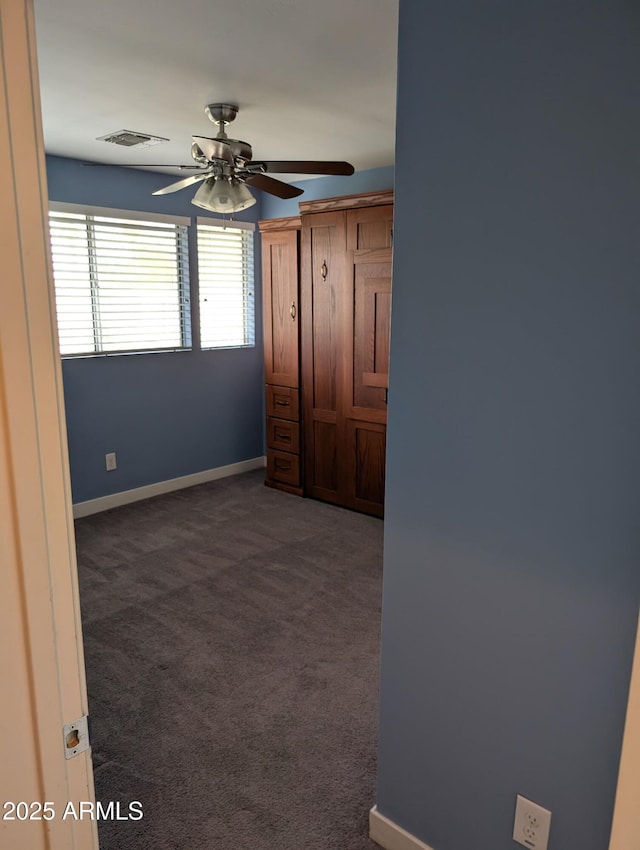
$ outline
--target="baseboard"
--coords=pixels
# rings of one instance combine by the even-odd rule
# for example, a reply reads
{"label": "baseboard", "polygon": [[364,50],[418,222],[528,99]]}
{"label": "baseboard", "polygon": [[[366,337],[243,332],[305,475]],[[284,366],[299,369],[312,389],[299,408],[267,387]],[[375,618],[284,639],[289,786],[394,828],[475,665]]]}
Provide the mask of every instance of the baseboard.
{"label": "baseboard", "polygon": [[378,812],[376,805],[370,810],[369,819],[369,835],[372,840],[386,850],[433,850],[430,847]]}
{"label": "baseboard", "polygon": [[262,456],[223,466],[125,491],[98,498],[77,503],[73,505],[73,518],[80,518],[124,505],[181,489],[193,486],[266,466],[266,457]]}

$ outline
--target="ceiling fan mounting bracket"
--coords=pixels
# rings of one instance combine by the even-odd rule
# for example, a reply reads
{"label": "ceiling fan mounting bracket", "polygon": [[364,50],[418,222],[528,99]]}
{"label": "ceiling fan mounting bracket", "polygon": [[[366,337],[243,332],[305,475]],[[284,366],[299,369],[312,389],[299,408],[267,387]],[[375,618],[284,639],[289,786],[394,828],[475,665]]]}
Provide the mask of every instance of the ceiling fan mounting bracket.
{"label": "ceiling fan mounting bracket", "polygon": [[236,118],[238,111],[238,106],[233,104],[223,103],[208,104],[205,108],[205,112],[209,119],[215,124],[222,127],[230,123]]}

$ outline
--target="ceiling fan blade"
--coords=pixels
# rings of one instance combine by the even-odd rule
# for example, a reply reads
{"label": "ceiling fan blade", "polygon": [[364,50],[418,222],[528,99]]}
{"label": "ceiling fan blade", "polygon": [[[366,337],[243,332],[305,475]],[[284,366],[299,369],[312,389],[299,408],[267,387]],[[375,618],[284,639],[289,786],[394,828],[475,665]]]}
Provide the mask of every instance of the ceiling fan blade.
{"label": "ceiling fan blade", "polygon": [[208,171],[197,175],[193,175],[173,183],[152,193],[154,195],[162,195],[178,191],[197,182],[205,179],[211,175],[212,171]]}
{"label": "ceiling fan blade", "polygon": [[82,163],[82,167],[124,167],[141,168],[145,167],[152,168],[173,168],[183,170],[202,170],[202,165],[187,165],[169,164],[165,163],[161,164],[135,163],[101,163],[91,162],[89,163]]}
{"label": "ceiling fan blade", "polygon": [[267,172],[279,173],[304,174],[315,174],[348,176],[354,174],[354,168],[350,163],[343,161],[261,161],[259,162],[251,162],[249,168],[257,166]]}
{"label": "ceiling fan blade", "polygon": [[296,197],[303,193],[302,189],[270,177],[264,174],[256,174],[247,173],[239,175],[242,180],[251,186],[274,195],[282,199],[288,199]]}
{"label": "ceiling fan blade", "polygon": [[233,165],[234,159],[231,149],[228,144],[221,140],[196,136],[192,136],[193,140],[200,148],[209,161],[216,160],[223,160]]}

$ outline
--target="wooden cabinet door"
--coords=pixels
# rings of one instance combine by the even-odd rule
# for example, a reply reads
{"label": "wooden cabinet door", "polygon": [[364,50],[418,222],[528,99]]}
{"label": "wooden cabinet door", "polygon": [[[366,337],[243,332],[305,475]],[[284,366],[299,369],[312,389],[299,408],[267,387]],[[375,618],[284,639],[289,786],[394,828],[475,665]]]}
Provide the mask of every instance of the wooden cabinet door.
{"label": "wooden cabinet door", "polygon": [[347,214],[347,250],[356,252],[379,249],[391,249],[393,239],[393,204],[385,204],[385,205],[349,210]]}
{"label": "wooden cabinet door", "polygon": [[350,210],[347,214],[347,243],[352,264],[353,297],[349,301],[345,344],[346,378],[345,416],[381,424],[386,423],[391,302],[391,282],[393,205]]}
{"label": "wooden cabinet door", "polygon": [[347,472],[344,463],[345,426],[343,409],[344,381],[344,324],[347,274],[345,212],[339,211],[302,216],[302,360],[304,441],[305,449],[305,491],[309,496],[344,505]]}
{"label": "wooden cabinet door", "polygon": [[384,206],[352,210],[347,213],[347,238],[352,260],[353,290],[348,319],[348,337],[345,344],[346,381],[344,411],[347,419],[345,448],[348,476],[346,505],[355,509],[382,516],[384,500],[387,402],[390,334],[393,206]]}
{"label": "wooden cabinet door", "polygon": [[377,516],[383,516],[385,484],[386,426],[381,424],[349,419],[346,428],[346,459],[349,482],[346,506]]}
{"label": "wooden cabinet door", "polygon": [[265,365],[265,383],[294,388],[299,386],[298,275],[298,249],[299,235],[297,229],[262,233],[263,300]]}
{"label": "wooden cabinet door", "polygon": [[354,256],[354,279],[353,320],[350,327],[349,356],[347,372],[348,380],[346,406],[346,416],[386,424],[389,356],[391,302],[391,253],[387,248],[384,252],[387,256],[372,262],[365,256]]}
{"label": "wooden cabinet door", "polygon": [[303,214],[301,244],[302,374],[303,422],[305,465],[305,494],[381,517],[384,503],[386,427],[391,289],[391,266],[393,205],[386,205]]}
{"label": "wooden cabinet door", "polygon": [[347,421],[345,450],[348,475],[346,506],[382,517],[384,500],[387,403],[391,290],[391,256],[386,260],[375,262],[358,262],[362,257],[356,257],[354,264],[355,283],[353,304],[352,355],[348,362],[348,398],[346,408]]}

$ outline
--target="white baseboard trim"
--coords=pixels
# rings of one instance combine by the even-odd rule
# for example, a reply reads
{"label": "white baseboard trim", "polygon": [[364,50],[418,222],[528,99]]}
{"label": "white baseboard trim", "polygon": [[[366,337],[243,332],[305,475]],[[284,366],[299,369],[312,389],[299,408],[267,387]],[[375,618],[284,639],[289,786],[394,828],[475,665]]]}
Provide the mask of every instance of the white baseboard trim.
{"label": "white baseboard trim", "polygon": [[266,456],[261,456],[251,459],[148,485],[98,498],[77,503],[73,505],[73,513],[74,519],[84,517],[110,509],[170,492],[256,469],[266,467]]}
{"label": "white baseboard trim", "polygon": [[433,849],[378,812],[376,805],[369,812],[369,835],[372,840],[386,850],[431,850]]}

